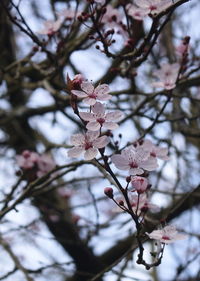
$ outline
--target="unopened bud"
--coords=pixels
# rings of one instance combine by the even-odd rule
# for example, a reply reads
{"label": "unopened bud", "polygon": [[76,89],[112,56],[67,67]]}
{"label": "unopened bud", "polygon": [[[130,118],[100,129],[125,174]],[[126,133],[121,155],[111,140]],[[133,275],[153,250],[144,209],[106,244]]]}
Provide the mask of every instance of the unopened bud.
{"label": "unopened bud", "polygon": [[113,189],[111,187],[108,187],[104,188],[104,194],[107,196],[111,199],[113,199]]}

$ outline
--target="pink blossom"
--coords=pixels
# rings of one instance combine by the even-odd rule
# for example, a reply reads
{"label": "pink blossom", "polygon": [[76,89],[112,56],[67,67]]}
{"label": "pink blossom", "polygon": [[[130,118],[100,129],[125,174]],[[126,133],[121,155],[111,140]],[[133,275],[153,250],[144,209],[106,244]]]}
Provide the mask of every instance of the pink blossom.
{"label": "pink blossom", "polygon": [[141,147],[137,147],[129,146],[129,147],[123,150],[121,154],[117,154],[112,156],[111,159],[112,161],[118,169],[123,170],[129,170],[130,175],[139,175],[143,174],[144,170],[151,171],[157,168],[157,161],[155,157],[150,157],[150,153],[142,148]]}
{"label": "pink blossom", "polygon": [[146,194],[134,195],[131,194],[129,199],[133,210],[135,213],[137,209],[137,213],[140,212],[147,212],[148,210],[153,211],[158,211],[159,209],[159,207],[157,205],[150,203],[148,199]]}
{"label": "pink blossom", "polygon": [[154,230],[154,231],[150,233],[146,233],[149,237],[150,239],[154,239],[167,244],[172,243],[178,240],[181,240],[186,239],[186,235],[180,234],[177,231],[175,226],[169,225],[167,226],[166,226],[162,229],[158,230]]}
{"label": "pink blossom", "polygon": [[31,178],[33,179],[37,177],[41,177],[43,176],[50,171],[55,168],[55,163],[52,158],[48,155],[45,154],[41,155],[40,155],[35,152],[33,152],[26,150],[22,152],[22,155],[17,155],[16,157],[17,163],[21,169],[25,171],[29,171],[32,173],[32,177]]}
{"label": "pink blossom", "polygon": [[61,19],[59,19],[55,21],[49,20],[44,22],[44,28],[37,32],[40,34],[45,35],[50,35],[50,36],[57,32],[60,28],[62,23]]}
{"label": "pink blossom", "polygon": [[89,131],[85,134],[76,134],[72,136],[71,137],[71,144],[76,146],[68,151],[68,156],[74,158],[79,157],[83,152],[84,154],[85,161],[86,160],[90,160],[94,158],[95,158],[98,153],[98,149],[105,147],[109,142],[109,140],[107,136],[103,136],[99,137],[99,132],[93,132]]}
{"label": "pink blossom", "polygon": [[148,15],[148,11],[147,9],[143,9],[138,7],[137,6],[132,4],[128,4],[126,7],[127,11],[128,11],[128,15],[132,17],[136,20],[139,20],[140,21],[144,19],[144,17]]}
{"label": "pink blossom", "polygon": [[37,161],[38,170],[37,172],[37,176],[40,177],[44,176],[44,175],[55,168],[55,163],[51,156],[46,154],[39,156],[38,160]]}
{"label": "pink blossom", "polygon": [[130,191],[137,191],[138,194],[140,194],[146,191],[148,186],[148,180],[146,178],[139,176],[134,176],[133,178],[132,176],[131,182],[133,189],[130,189]]}
{"label": "pink blossom", "polygon": [[180,69],[180,65],[177,63],[173,63],[175,64],[164,64],[160,67],[162,68],[153,72],[155,73],[152,73],[161,81],[152,83],[153,86],[156,87],[164,88],[168,90],[170,90],[176,87],[176,83],[178,76],[179,71]]}
{"label": "pink blossom", "polygon": [[37,153],[26,150],[24,151],[23,151],[21,155],[17,155],[16,157],[17,163],[21,169],[22,169],[26,170],[31,169],[35,166],[36,166],[39,156]]}
{"label": "pink blossom", "polygon": [[159,147],[154,145],[150,140],[144,140],[143,144],[141,146],[143,149],[149,152],[151,157],[159,158],[160,159],[165,160],[169,160],[169,158],[167,154],[168,154],[168,148]]}
{"label": "pink blossom", "polygon": [[147,15],[148,14],[155,15],[165,10],[173,4],[172,0],[136,0],[134,1],[137,6],[145,11]]}
{"label": "pink blossom", "polygon": [[123,117],[123,113],[121,111],[117,110],[113,112],[109,112],[107,113],[105,112],[105,108],[101,103],[97,102],[96,104],[92,106],[92,112],[80,112],[80,116],[83,120],[88,121],[89,121],[86,127],[89,130],[94,131],[98,131],[100,128],[104,128],[109,130],[113,130],[119,127],[118,126],[115,122],[112,121],[118,121]]}
{"label": "pink blossom", "polygon": [[182,42],[175,48],[176,50],[177,55],[181,56],[182,57],[186,55],[187,55],[189,46],[190,37],[189,36],[185,36],[187,37],[183,38]]}
{"label": "pink blossom", "polygon": [[85,98],[83,100],[83,102],[91,106],[95,104],[97,100],[104,101],[111,99],[112,96],[108,94],[109,92],[109,87],[107,84],[103,84],[98,86],[95,88],[94,87],[92,84],[92,83],[84,81],[84,82],[81,83],[81,87],[82,91],[76,90],[72,90],[72,93],[77,96],[81,98]]}

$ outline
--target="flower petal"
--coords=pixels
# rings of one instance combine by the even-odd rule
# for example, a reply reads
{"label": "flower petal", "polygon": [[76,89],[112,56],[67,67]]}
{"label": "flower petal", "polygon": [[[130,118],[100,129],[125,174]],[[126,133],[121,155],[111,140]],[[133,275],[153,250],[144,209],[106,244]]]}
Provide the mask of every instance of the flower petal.
{"label": "flower petal", "polygon": [[105,113],[105,109],[104,105],[99,102],[96,102],[94,106],[92,106],[92,110],[95,114],[99,114],[104,115]]}
{"label": "flower petal", "polygon": [[81,98],[87,97],[88,96],[85,92],[77,90],[72,90],[71,92],[75,95]]}
{"label": "flower petal", "polygon": [[129,164],[128,160],[126,158],[119,154],[115,154],[117,155],[113,155],[111,158],[111,160],[118,169],[123,170],[129,170],[130,167]]}
{"label": "flower petal", "polygon": [[86,127],[88,130],[92,131],[96,131],[100,130],[101,127],[99,122],[93,121],[95,122],[89,122]]}
{"label": "flower petal", "polygon": [[98,86],[95,88],[95,94],[99,95],[103,95],[108,94],[110,90],[108,85],[107,84],[103,84]]}
{"label": "flower petal", "polygon": [[73,148],[69,150],[68,150],[67,154],[68,152],[68,157],[75,158],[79,157],[82,153],[84,150],[82,147],[75,147]]}
{"label": "flower petal", "polygon": [[83,134],[74,134],[76,135],[72,135],[70,138],[70,143],[75,146],[78,146],[84,144],[85,140],[85,138]]}
{"label": "flower petal", "polygon": [[86,104],[91,106],[95,104],[96,103],[96,99],[94,98],[86,97],[88,98],[83,99],[83,102]]}
{"label": "flower petal", "polygon": [[93,113],[85,112],[80,112],[79,114],[82,119],[86,121],[91,121],[95,120],[94,115]]}
{"label": "flower petal", "polygon": [[122,111],[116,110],[117,111],[107,113],[106,116],[106,120],[111,121],[118,121],[123,118],[124,115]]}
{"label": "flower petal", "polygon": [[102,136],[98,138],[99,139],[94,140],[93,145],[97,148],[102,148],[106,146],[109,142],[110,141],[108,137],[106,136]]}
{"label": "flower petal", "polygon": [[90,160],[94,158],[95,158],[98,153],[98,150],[95,148],[91,148],[87,150],[86,151],[84,154],[85,161],[86,160]]}
{"label": "flower petal", "polygon": [[90,94],[92,94],[94,90],[94,85],[93,87],[92,83],[88,82],[82,82],[81,85],[81,89],[89,95]]}
{"label": "flower petal", "polygon": [[118,124],[117,124],[113,122],[106,122],[103,124],[103,128],[110,130],[114,130],[118,128],[119,127]]}

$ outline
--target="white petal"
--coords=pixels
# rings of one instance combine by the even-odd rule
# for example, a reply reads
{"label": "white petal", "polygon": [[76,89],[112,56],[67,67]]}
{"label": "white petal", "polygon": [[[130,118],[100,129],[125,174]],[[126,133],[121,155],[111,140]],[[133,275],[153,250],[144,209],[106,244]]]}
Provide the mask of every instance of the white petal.
{"label": "white petal", "polygon": [[71,92],[75,95],[81,98],[87,97],[88,96],[85,92],[77,90],[72,90]]}
{"label": "white petal", "polygon": [[123,118],[124,115],[123,112],[122,112],[118,110],[117,110],[113,112],[111,112],[106,114],[106,120],[111,121],[118,121]]}
{"label": "white petal", "polygon": [[83,134],[74,134],[76,135],[72,135],[70,138],[70,141],[72,145],[78,146],[84,144],[85,140],[85,138]]}
{"label": "white petal", "polygon": [[85,112],[81,112],[79,113],[81,118],[86,121],[91,121],[95,120],[94,115],[93,113]]}
{"label": "white petal", "polygon": [[98,138],[99,134],[99,132],[94,131],[96,132],[88,131],[87,131],[86,135],[89,141],[92,141]]}
{"label": "white petal", "polygon": [[143,169],[139,168],[131,168],[131,170],[129,165],[129,170],[130,168],[129,173],[131,175],[140,175],[144,173]]}
{"label": "white petal", "polygon": [[94,85],[93,87],[92,83],[88,82],[82,82],[81,85],[81,89],[88,94],[92,94],[94,90]]}
{"label": "white petal", "polygon": [[100,114],[104,116],[105,112],[105,107],[100,102],[96,102],[94,105],[93,107],[92,105],[92,111],[96,114]]}
{"label": "white petal", "polygon": [[108,137],[106,136],[102,136],[98,138],[99,139],[94,140],[93,145],[98,148],[102,148],[106,146],[109,142],[110,141]]}
{"label": "white petal", "polygon": [[95,148],[91,148],[87,150],[86,151],[84,154],[85,161],[86,160],[90,160],[94,158],[95,158],[98,153],[98,150]]}
{"label": "white petal", "polygon": [[101,127],[99,123],[95,121],[93,122],[89,122],[86,127],[88,130],[92,131],[96,131],[100,130]]}
{"label": "white petal", "polygon": [[95,93],[98,95],[103,95],[108,94],[110,90],[108,85],[107,84],[103,84],[98,86],[95,88]]}
{"label": "white petal", "polygon": [[148,171],[152,171],[158,167],[157,160],[155,157],[149,157],[147,160],[143,161],[140,163],[140,167]]}
{"label": "white petal", "polygon": [[84,150],[82,147],[75,147],[73,148],[69,150],[68,150],[67,154],[68,152],[68,157],[70,157],[75,158],[80,156]]}
{"label": "white petal", "polygon": [[91,106],[95,104],[96,103],[96,99],[94,98],[86,97],[88,98],[83,99],[83,102],[86,104]]}
{"label": "white petal", "polygon": [[130,166],[129,168],[129,163],[127,159],[121,155],[119,154],[115,154],[117,155],[113,155],[111,158],[111,160],[118,169],[123,170],[129,170]]}
{"label": "white petal", "polygon": [[118,128],[119,127],[118,124],[117,124],[113,122],[106,122],[103,124],[103,128],[110,130],[114,130]]}
{"label": "white petal", "polygon": [[97,97],[97,99],[102,101],[106,101],[112,98],[112,96],[108,94],[98,94]]}

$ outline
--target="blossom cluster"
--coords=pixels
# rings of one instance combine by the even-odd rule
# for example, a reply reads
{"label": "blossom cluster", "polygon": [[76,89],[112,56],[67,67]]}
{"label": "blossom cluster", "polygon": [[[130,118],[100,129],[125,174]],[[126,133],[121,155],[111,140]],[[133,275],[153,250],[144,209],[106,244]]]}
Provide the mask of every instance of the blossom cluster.
{"label": "blossom cluster", "polygon": [[93,84],[83,79],[83,77],[79,74],[74,77],[72,83],[72,87],[71,94],[83,99],[83,101],[86,105],[90,106],[90,110],[86,112],[79,112],[79,116],[86,124],[87,133],[81,134],[81,133],[71,136],[70,141],[74,147],[68,151],[68,156],[73,158],[79,157],[83,152],[85,160],[90,160],[96,157],[99,149],[103,148],[109,143],[109,139],[106,135],[102,135],[102,129],[110,130],[114,130],[118,128],[118,124],[116,122],[121,120],[123,117],[123,112],[118,110],[109,112],[106,112],[106,107],[100,102],[105,102],[111,99],[112,97],[109,93],[110,90],[108,85],[106,84],[99,85],[95,88]]}
{"label": "blossom cluster", "polygon": [[55,168],[55,163],[51,156],[46,154],[40,155],[38,153],[27,150],[24,150],[21,155],[17,155],[16,158],[18,166],[21,168],[24,173],[24,175],[27,175],[29,179],[33,180],[37,178],[39,178],[43,176],[47,173]]}
{"label": "blossom cluster", "polygon": [[137,20],[143,20],[147,15],[154,16],[164,11],[172,5],[174,3],[170,0],[134,0],[134,3],[132,4],[128,4],[126,8],[127,8],[128,14],[132,17]]}

